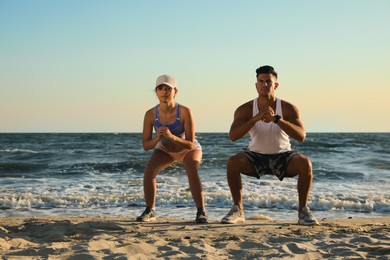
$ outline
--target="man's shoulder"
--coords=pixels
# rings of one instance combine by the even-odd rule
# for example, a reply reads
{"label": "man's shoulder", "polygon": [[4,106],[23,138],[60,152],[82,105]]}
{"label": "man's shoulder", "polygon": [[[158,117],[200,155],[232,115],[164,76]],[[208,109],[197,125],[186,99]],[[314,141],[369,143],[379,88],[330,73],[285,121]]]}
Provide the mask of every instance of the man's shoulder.
{"label": "man's shoulder", "polygon": [[253,112],[252,113],[253,107],[253,100],[251,100],[241,105],[236,109],[235,114],[237,116],[243,118],[247,118],[251,117]]}
{"label": "man's shoulder", "polygon": [[282,104],[283,108],[288,109],[295,109],[296,107],[295,105],[288,101],[281,99],[281,106]]}
{"label": "man's shoulder", "polygon": [[283,100],[282,99],[281,104],[283,112],[283,117],[284,115],[285,119],[290,118],[294,118],[298,116],[298,118],[300,113],[298,108],[293,104],[287,101]]}
{"label": "man's shoulder", "polygon": [[251,101],[248,101],[238,107],[237,110],[248,109],[252,109],[253,105],[253,100],[249,100]]}

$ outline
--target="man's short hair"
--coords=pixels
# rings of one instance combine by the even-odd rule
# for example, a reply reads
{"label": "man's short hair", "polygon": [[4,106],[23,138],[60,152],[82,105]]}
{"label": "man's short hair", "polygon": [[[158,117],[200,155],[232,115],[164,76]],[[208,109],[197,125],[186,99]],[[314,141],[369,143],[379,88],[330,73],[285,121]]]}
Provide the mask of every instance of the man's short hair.
{"label": "man's short hair", "polygon": [[262,66],[256,69],[256,76],[257,78],[259,74],[271,74],[275,76],[276,79],[277,77],[277,73],[272,66],[266,65],[264,66]]}

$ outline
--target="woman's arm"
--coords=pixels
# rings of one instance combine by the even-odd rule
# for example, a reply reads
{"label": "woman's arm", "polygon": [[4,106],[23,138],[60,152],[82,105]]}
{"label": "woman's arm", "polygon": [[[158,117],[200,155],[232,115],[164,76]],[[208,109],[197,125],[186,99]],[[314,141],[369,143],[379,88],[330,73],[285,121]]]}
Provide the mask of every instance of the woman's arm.
{"label": "woman's arm", "polygon": [[144,150],[146,151],[154,148],[159,141],[160,141],[162,137],[163,136],[158,133],[153,139],[153,128],[154,116],[153,111],[154,109],[152,108],[145,113],[143,126],[142,143]]}

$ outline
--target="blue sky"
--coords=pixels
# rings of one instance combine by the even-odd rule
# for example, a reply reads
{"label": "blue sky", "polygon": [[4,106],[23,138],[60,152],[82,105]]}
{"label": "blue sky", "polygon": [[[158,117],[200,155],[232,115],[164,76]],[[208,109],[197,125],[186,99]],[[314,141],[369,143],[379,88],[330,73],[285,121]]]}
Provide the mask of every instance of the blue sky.
{"label": "blue sky", "polygon": [[152,1],[0,0],[0,132],[141,132],[144,112],[158,102],[153,91],[156,77],[164,73],[176,75],[179,90],[177,101],[192,108],[197,132],[228,132],[235,109],[241,104],[256,97],[255,84],[255,69],[262,65],[273,65],[278,72],[280,86],[277,91],[277,96],[299,106],[307,132],[390,132],[390,92],[390,32],[390,0],[363,1],[359,0],[301,1]]}

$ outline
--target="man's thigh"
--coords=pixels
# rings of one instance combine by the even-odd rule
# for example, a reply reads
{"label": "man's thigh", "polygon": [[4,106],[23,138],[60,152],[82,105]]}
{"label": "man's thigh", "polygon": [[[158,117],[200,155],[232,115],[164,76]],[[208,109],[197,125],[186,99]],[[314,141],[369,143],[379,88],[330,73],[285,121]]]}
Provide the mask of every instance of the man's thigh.
{"label": "man's thigh", "polygon": [[257,177],[256,171],[253,164],[252,163],[248,157],[242,152],[239,153],[233,156],[229,159],[229,162],[228,167],[233,167],[239,171],[239,172],[249,176]]}

